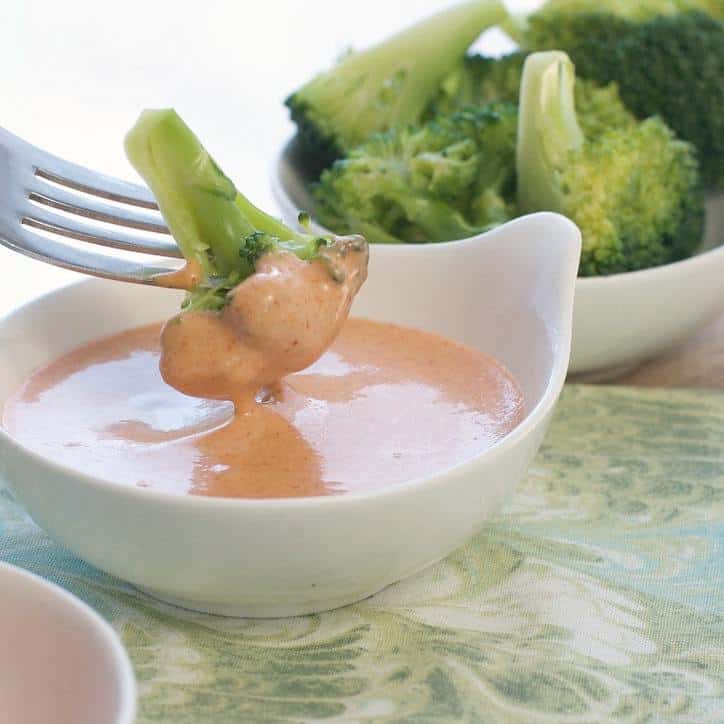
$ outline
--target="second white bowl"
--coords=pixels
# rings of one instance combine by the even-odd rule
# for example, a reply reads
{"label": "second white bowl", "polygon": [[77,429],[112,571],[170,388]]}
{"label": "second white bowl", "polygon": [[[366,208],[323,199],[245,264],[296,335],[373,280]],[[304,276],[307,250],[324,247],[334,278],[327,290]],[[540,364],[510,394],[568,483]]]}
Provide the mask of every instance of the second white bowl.
{"label": "second white bowl", "polygon": [[130,661],[114,631],[95,611],[63,589],[27,571],[0,562],[0,640],[3,648],[0,657],[0,722],[10,724],[132,724],[136,707],[136,687]]}

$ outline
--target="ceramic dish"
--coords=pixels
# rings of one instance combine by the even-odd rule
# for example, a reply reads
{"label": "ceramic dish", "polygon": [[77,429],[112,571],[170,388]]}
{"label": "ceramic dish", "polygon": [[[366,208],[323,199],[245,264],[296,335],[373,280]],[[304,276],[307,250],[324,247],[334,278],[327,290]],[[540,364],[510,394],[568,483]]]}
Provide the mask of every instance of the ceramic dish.
{"label": "ceramic dish", "polygon": [[129,724],[134,720],[136,695],[135,683],[130,662],[113,629],[89,607],[64,590],[31,573],[0,562],[0,640],[3,644],[0,659],[0,721],[15,724]]}
{"label": "ceramic dish", "polygon": [[[591,380],[611,378],[657,354],[683,340],[724,310],[724,209],[724,194],[709,198],[706,235],[699,254],[687,260],[642,271],[595,278],[577,279],[570,372]],[[310,180],[305,173],[292,138],[283,149],[275,164],[272,180],[272,189],[286,223],[295,224],[299,209],[312,209],[312,204],[307,189]],[[392,246],[381,244],[372,246],[372,253],[383,265],[388,255],[396,253]],[[326,231],[323,227],[316,225],[318,232]]]}
{"label": "ceramic dish", "polygon": [[[248,500],[179,496],[107,482],[64,467],[27,450],[0,430],[0,468],[35,521],[61,543],[87,561],[130,582],[158,598],[193,609],[238,616],[285,616],[326,610],[359,600],[437,561],[467,540],[503,505],[539,447],[564,382],[569,359],[573,290],[580,251],[580,235],[576,227],[563,217],[548,213],[529,216],[462,243],[391,248],[371,261],[369,279],[355,303],[354,315],[431,330],[484,350],[504,362],[522,386],[529,415],[512,433],[477,457],[434,477],[411,481],[374,492],[296,499]],[[87,341],[174,315],[181,301],[174,291],[92,280],[68,287],[32,302],[0,322],[0,404],[38,366]]]}

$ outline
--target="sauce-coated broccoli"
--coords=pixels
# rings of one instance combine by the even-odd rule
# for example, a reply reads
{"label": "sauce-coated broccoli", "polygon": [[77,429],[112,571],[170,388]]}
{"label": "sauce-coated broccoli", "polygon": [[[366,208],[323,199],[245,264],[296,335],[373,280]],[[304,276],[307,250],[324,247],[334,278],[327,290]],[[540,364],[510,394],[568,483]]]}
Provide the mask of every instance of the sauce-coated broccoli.
{"label": "sauce-coated broccoli", "polygon": [[187,261],[199,266],[201,280],[191,291],[185,305],[195,309],[219,309],[226,305],[228,291],[254,272],[256,260],[266,252],[276,248],[290,251],[303,260],[315,259],[321,247],[332,243],[333,237],[321,237],[296,232],[256,207],[238,191],[231,180],[224,174],[193,133],[173,109],[145,110],[126,137],[125,146],[129,160],[150,187],[171,233]]}
{"label": "sauce-coated broccoli", "polygon": [[500,0],[470,0],[423,21],[412,27],[365,51],[350,53],[331,69],[318,75],[285,100],[297,125],[299,141],[309,156],[314,155],[323,162],[338,158],[376,132],[419,121],[424,110],[442,80],[461,59],[470,45],[480,33],[504,20],[507,14]]}
{"label": "sauce-coated broccoli", "polygon": [[517,155],[518,208],[521,213],[543,210],[557,211],[571,218],[582,230],[583,246],[580,274],[601,275],[642,269],[673,261],[690,255],[700,243],[703,229],[704,207],[695,154],[690,144],[679,140],[659,118],[651,118],[636,124],[600,129],[599,133],[586,136],[577,119],[574,92],[575,73],[573,65],[565,52],[551,51],[531,54],[526,60],[521,85]]}

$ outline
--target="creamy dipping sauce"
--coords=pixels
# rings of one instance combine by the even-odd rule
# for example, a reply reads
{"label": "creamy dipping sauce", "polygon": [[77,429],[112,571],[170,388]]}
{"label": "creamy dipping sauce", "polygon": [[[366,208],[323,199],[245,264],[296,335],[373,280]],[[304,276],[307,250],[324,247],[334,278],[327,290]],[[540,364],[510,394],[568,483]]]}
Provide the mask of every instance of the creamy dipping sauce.
{"label": "creamy dipping sauce", "polygon": [[368,247],[362,237],[339,237],[334,245],[323,251],[321,259],[305,263],[289,252],[267,253],[256,263],[256,272],[231,291],[229,304],[220,312],[185,312],[169,320],[162,329],[160,368],[163,380],[181,392],[198,397],[232,400],[239,410],[251,404],[260,387],[275,383],[290,373],[305,369],[319,358],[334,340],[347,319],[351,303],[367,277]]}
{"label": "creamy dipping sauce", "polygon": [[515,427],[525,414],[521,391],[509,372],[490,356],[435,335],[393,325],[350,318],[330,348],[314,364],[257,393],[257,401],[240,407],[236,416],[231,402],[191,398],[165,385],[159,372],[160,325],[142,327],[83,346],[34,373],[4,407],[3,425],[15,439],[41,455],[94,476],[118,483],[182,494],[246,498],[315,496],[372,490],[439,473],[484,451]]}

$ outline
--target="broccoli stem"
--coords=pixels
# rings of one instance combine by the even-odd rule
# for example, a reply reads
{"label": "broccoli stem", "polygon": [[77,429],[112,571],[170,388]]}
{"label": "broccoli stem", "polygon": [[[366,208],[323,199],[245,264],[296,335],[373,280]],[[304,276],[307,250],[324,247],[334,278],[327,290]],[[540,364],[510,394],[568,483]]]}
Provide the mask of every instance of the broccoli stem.
{"label": "broccoli stem", "polygon": [[193,133],[173,109],[143,111],[136,124],[126,136],[125,145],[128,158],[150,187],[171,233],[186,259],[200,263],[206,279],[227,280],[232,277],[239,282],[254,273],[254,262],[263,252],[276,247],[289,251],[306,260],[314,258],[323,240],[311,235],[297,233],[256,207],[238,191],[231,180],[224,174]]}
{"label": "broccoli stem", "polygon": [[[382,83],[392,84],[393,79],[386,75],[392,67],[404,68],[406,64],[415,65],[414,70],[406,75],[398,90],[393,83],[388,91],[397,93],[390,116],[379,128],[365,129],[365,137],[371,131],[384,130],[397,124],[400,120],[415,121],[419,119],[431,96],[447,72],[464,55],[465,51],[484,29],[496,25],[508,17],[505,7],[500,0],[472,0],[453,7],[424,20],[366,52],[351,55],[342,63],[347,65],[345,72],[357,72],[361,74],[378,71]],[[364,139],[360,137],[353,140],[360,141]]]}
{"label": "broccoli stem", "polygon": [[496,25],[508,17],[505,7],[500,0],[470,0],[452,7],[422,21],[364,52],[354,53],[343,60],[337,70],[369,72],[378,69],[384,79],[388,70],[399,65],[402,58],[411,61],[422,54],[427,56],[431,66],[428,70],[421,63],[419,77],[412,77],[398,100],[399,106],[419,100],[421,87],[427,91],[431,75],[439,76],[455,63],[483,29]]}
{"label": "broccoli stem", "polygon": [[468,0],[430,17],[365,51],[350,53],[330,70],[318,75],[289,97],[286,101],[299,128],[302,139],[310,149],[333,160],[374,134],[404,124],[419,122],[426,107],[445,77],[464,56],[467,49],[482,31],[508,18],[502,0]]}
{"label": "broccoli stem", "polygon": [[564,163],[567,155],[583,146],[584,138],[576,116],[574,95],[575,71],[573,64],[565,53],[558,50],[531,54],[525,61],[521,83],[517,148],[518,206],[521,214],[540,210],[563,211],[561,195],[557,183],[557,171]]}
{"label": "broccoli stem", "polygon": [[151,188],[170,231],[187,260],[198,261],[207,276],[225,276],[235,270],[251,272],[240,268],[240,248],[246,238],[256,230],[235,204],[237,193],[233,184],[223,173],[192,132],[173,109],[143,111],[136,124],[126,136],[125,147],[129,160]]}
{"label": "broccoli stem", "polygon": [[263,233],[271,245],[293,253],[302,260],[307,261],[316,258],[321,244],[328,240],[314,235],[296,232],[277,219],[268,214],[252,204],[244,195],[237,191],[235,202],[237,207],[254,228],[254,234]]}

